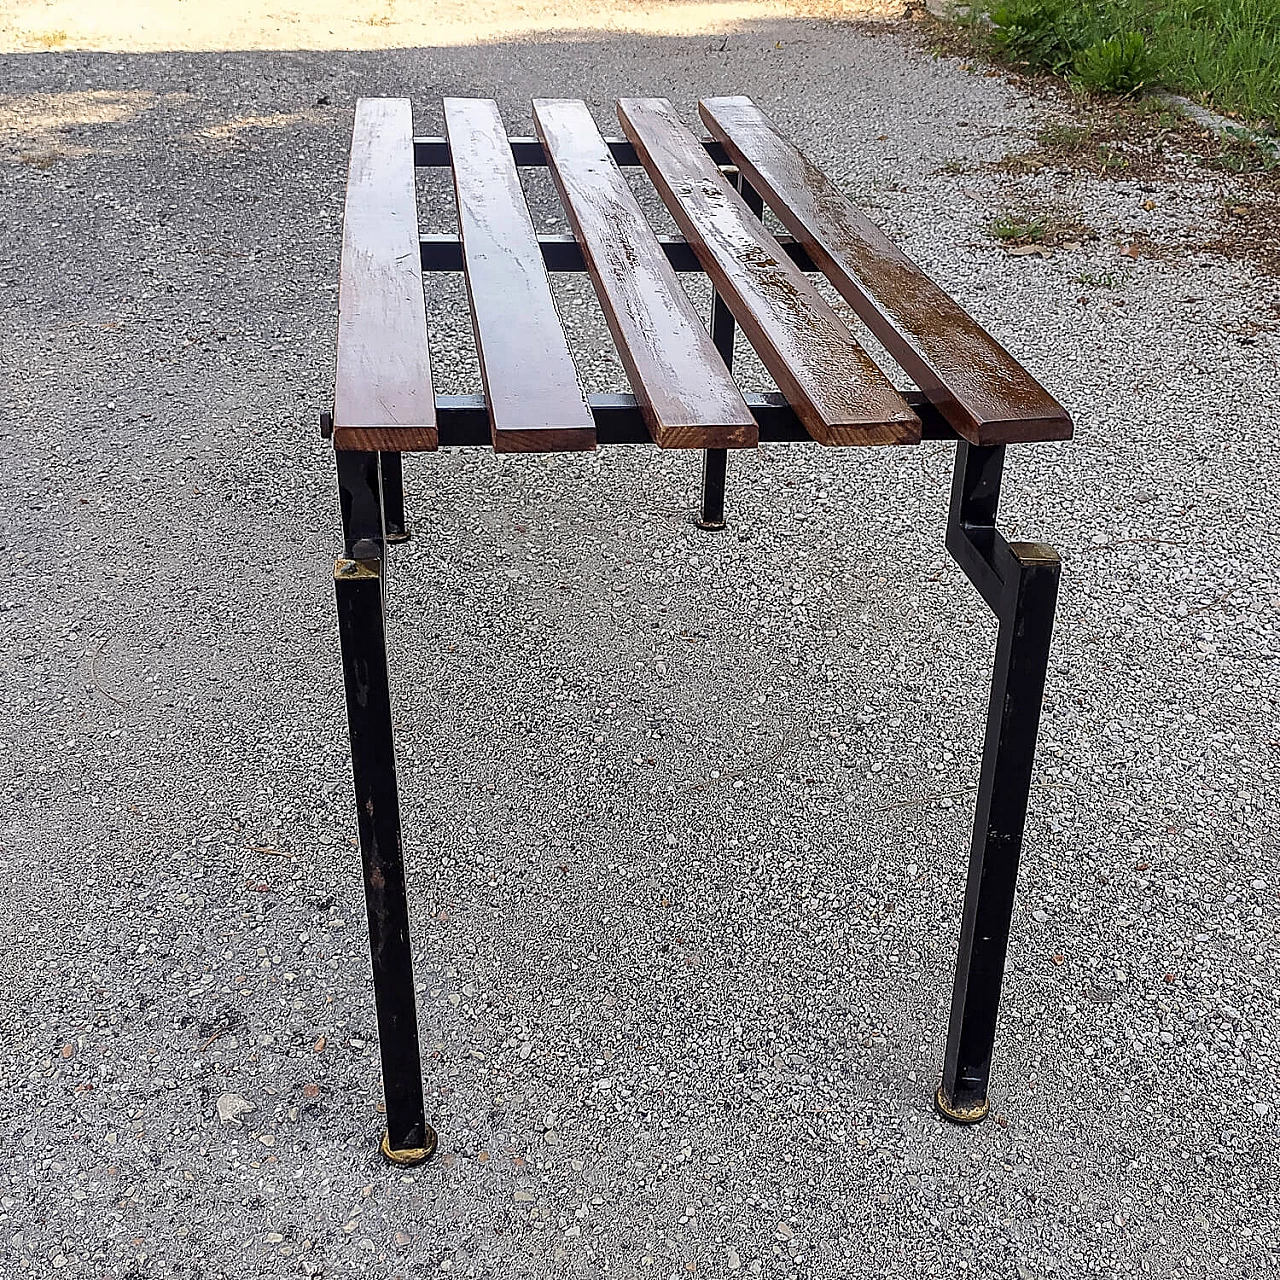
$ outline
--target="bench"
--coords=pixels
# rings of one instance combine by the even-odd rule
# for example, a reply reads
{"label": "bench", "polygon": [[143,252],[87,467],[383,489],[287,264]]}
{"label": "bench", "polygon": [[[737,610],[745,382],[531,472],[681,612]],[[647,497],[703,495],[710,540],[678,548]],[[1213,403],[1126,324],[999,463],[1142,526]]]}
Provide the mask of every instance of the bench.
{"label": "bench", "polygon": [[[407,537],[401,455],[472,446],[510,454],[573,451],[627,444],[702,451],[701,527],[724,528],[727,456],[762,442],[814,442],[826,448],[950,441],[956,445],[946,547],[999,621],[948,1035],[934,1105],[945,1119],[968,1124],[986,1116],[991,1062],[1059,578],[1059,559],[1048,545],[1005,541],[996,524],[1006,445],[1070,438],[1072,421],[1041,385],[900,251],[747,98],[722,96],[698,105],[709,138],[697,138],[664,99],[623,99],[616,108],[623,136],[605,138],[579,100],[535,100],[536,137],[509,137],[492,100],[445,99],[445,137],[414,137],[407,99],[363,99],[356,110],[342,245],[335,395],[320,425],[334,445],[345,547],[334,573],[387,1122],[380,1149],[394,1163],[414,1163],[431,1155],[437,1139],[425,1116],[393,739],[384,611],[388,545]],[[422,273],[465,272],[484,394],[436,395],[432,381]],[[546,273],[584,271],[590,276],[632,389],[630,394],[584,395]],[[418,235],[414,166],[450,167],[457,200],[459,235]],[[547,166],[573,232],[538,236],[522,193],[519,166]],[[825,275],[918,389],[903,391],[871,359],[813,282]],[[780,390],[744,396],[731,373],[735,329],[740,327]],[[621,169],[641,167],[679,228],[680,236],[656,236]],[[681,273],[704,271],[715,289],[708,326],[680,284]],[[761,221],[766,202],[787,232],[775,237]]]}

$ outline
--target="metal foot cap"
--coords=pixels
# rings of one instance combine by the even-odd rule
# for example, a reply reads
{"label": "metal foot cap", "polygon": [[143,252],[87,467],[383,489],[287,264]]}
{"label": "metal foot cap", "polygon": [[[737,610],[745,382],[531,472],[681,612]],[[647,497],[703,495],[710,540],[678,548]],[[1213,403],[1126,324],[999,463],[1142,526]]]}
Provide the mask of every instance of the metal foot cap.
{"label": "metal foot cap", "polygon": [[394,530],[387,529],[385,539],[388,544],[400,544],[410,540],[410,531],[406,529]]}
{"label": "metal foot cap", "polygon": [[946,1099],[940,1086],[935,1095],[935,1109],[942,1118],[957,1124],[976,1124],[985,1119],[989,1111],[989,1101],[984,1098],[980,1103],[967,1107],[955,1107]]}
{"label": "metal foot cap", "polygon": [[695,522],[698,528],[708,531],[716,531],[723,530],[726,526],[725,520],[707,520],[700,517]]}
{"label": "metal foot cap", "polygon": [[436,1151],[438,1140],[436,1132],[429,1126],[425,1126],[425,1140],[423,1146],[414,1148],[392,1149],[389,1144],[389,1134],[385,1130],[381,1140],[380,1149],[383,1157],[392,1164],[403,1166],[410,1166],[422,1163],[429,1159]]}

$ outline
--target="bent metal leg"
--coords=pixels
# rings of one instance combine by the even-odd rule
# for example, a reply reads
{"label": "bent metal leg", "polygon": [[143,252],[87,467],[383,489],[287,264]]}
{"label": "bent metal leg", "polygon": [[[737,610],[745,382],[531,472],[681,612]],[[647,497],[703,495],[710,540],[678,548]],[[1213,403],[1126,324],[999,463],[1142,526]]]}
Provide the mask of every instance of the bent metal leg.
{"label": "bent metal leg", "polygon": [[999,626],[943,1075],[936,1099],[939,1112],[949,1120],[971,1124],[988,1113],[988,1083],[1040,717],[1060,572],[1059,557],[1051,547],[1033,543],[1007,543],[994,527],[1003,451],[960,444],[948,546],[997,614]]}

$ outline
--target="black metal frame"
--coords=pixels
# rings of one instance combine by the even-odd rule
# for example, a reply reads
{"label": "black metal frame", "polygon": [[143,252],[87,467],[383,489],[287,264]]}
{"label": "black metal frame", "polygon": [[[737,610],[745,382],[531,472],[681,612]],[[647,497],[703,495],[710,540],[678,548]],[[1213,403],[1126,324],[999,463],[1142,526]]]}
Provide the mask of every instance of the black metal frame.
{"label": "black metal frame", "polygon": [[[924,439],[958,441],[945,546],[995,614],[999,627],[980,775],[949,1028],[936,1107],[942,1117],[962,1124],[980,1121],[988,1112],[988,1084],[1061,565],[1051,546],[1007,542],[996,526],[1005,448],[974,446],[961,439],[920,392],[905,396],[920,417]],[[334,570],[387,1118],[381,1151],[398,1164],[422,1161],[435,1150],[436,1136],[425,1117],[393,741],[385,630],[386,547],[407,537],[400,454],[336,451],[345,551]],[[440,447],[489,447],[490,431],[483,396],[436,396]],[[589,396],[599,445],[652,443],[633,395]],[[747,397],[763,442],[812,440],[780,395]],[[711,530],[723,528],[727,451],[706,450],[698,525]],[[461,270],[461,250],[456,238],[423,237],[423,270]],[[545,259],[553,270],[585,270],[578,247],[563,237],[541,237]],[[718,293],[713,300],[711,332],[727,365],[733,361],[734,319]],[[417,164],[448,165],[448,148],[442,139],[414,139]],[[511,139],[518,165],[546,164],[535,139]],[[698,269],[684,241],[668,241],[668,255],[679,269]],[[628,142],[608,140],[618,163],[638,163]],[[731,169],[756,216],[763,210],[760,196]],[[793,242],[788,251],[806,270],[815,267]],[[709,153],[724,164],[718,144],[706,143]]]}

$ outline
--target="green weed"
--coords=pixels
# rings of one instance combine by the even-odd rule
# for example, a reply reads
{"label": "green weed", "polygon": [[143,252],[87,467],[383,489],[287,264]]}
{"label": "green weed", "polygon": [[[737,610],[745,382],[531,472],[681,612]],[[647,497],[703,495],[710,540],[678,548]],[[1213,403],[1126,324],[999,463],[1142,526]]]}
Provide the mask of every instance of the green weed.
{"label": "green weed", "polygon": [[1073,277],[1074,282],[1089,287],[1112,289],[1123,287],[1126,282],[1125,278],[1114,272],[1106,272],[1098,274],[1085,272]]}
{"label": "green weed", "polygon": [[1087,16],[1081,6],[1060,0],[1001,0],[989,8],[993,40],[1012,60],[1062,73],[1069,69],[1078,51],[1087,42],[1089,31]]}
{"label": "green weed", "polygon": [[1099,172],[1106,174],[1116,173],[1130,167],[1130,162],[1127,156],[1114,145],[1109,143],[1098,143],[1095,152],[1095,159]]}
{"label": "green weed", "polygon": [[1274,173],[1280,170],[1280,153],[1257,142],[1248,134],[1231,130],[1221,140],[1222,144],[1216,153],[1203,162],[1208,167],[1235,174],[1251,174]]}
{"label": "green weed", "polygon": [[1144,36],[1138,32],[1129,33],[1094,42],[1079,52],[1072,62],[1071,81],[1088,92],[1109,93],[1127,96],[1137,93],[1147,84],[1152,74],[1153,66]]}
{"label": "green weed", "polygon": [[1188,94],[1224,112],[1275,126],[1280,120],[1280,0],[980,0],[974,8],[990,20],[990,39],[997,51],[1012,62],[1068,76],[1084,90],[1130,95],[1149,83]]}
{"label": "green weed", "polygon": [[1091,138],[1091,131],[1088,126],[1050,118],[1042,124],[1037,133],[1037,142],[1043,149],[1060,150],[1076,150]]}
{"label": "green weed", "polygon": [[1007,212],[994,219],[989,225],[990,234],[995,238],[1006,242],[1043,243],[1054,229],[1053,221],[1047,215],[1032,213],[1017,213]]}

